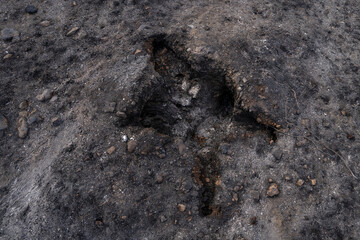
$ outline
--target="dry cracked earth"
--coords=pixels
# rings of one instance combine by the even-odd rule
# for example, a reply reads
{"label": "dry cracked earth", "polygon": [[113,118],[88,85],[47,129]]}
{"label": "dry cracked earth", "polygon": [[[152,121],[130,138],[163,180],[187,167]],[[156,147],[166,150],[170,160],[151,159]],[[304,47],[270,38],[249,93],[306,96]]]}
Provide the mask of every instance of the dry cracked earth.
{"label": "dry cracked earth", "polygon": [[127,0],[42,0],[14,1],[0,0],[0,239],[222,239],[238,240],[297,239],[360,239],[360,60],[360,3],[356,0],[201,0],[197,1]]}

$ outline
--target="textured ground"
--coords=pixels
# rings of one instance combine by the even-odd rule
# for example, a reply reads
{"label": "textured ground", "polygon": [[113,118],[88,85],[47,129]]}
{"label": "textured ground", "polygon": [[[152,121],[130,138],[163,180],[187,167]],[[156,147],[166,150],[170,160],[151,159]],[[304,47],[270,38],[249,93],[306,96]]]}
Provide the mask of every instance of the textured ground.
{"label": "textured ground", "polygon": [[355,0],[295,0],[265,1],[255,0],[200,1],[86,0],[0,1],[0,239],[320,239],[360,239],[360,107],[359,61],[360,57],[360,3]]}

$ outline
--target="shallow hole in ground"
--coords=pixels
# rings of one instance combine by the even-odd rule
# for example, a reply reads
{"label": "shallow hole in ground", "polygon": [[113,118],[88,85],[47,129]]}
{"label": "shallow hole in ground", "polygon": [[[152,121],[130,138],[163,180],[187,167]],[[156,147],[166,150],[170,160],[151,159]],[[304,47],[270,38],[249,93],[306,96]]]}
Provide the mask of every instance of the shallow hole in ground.
{"label": "shallow hole in ground", "polygon": [[[271,128],[256,121],[256,116],[244,110],[237,111],[234,115],[234,92],[231,86],[227,85],[224,74],[216,72],[201,73],[196,71],[174,51],[170,48],[164,38],[160,38],[152,41],[151,45],[152,53],[152,60],[155,70],[160,74],[162,83],[157,89],[152,89],[153,93],[149,100],[147,100],[142,109],[139,120],[139,124],[144,127],[150,127],[155,129],[160,133],[175,137],[179,137],[193,142],[196,147],[192,149],[195,160],[195,164],[193,170],[193,176],[196,182],[201,185],[199,192],[199,212],[200,216],[212,216],[221,214],[221,206],[214,205],[214,199],[217,192],[216,187],[216,183],[219,179],[221,175],[219,161],[215,154],[220,143],[211,143],[206,146],[209,152],[206,156],[199,157],[197,152],[205,146],[199,140],[207,137],[202,137],[207,127],[217,125],[224,125],[233,121],[239,122],[250,131],[262,131],[271,139],[276,140],[276,134]],[[208,138],[221,139],[220,133],[214,130]]]}
{"label": "shallow hole in ground", "polygon": [[151,98],[147,101],[142,110],[140,118],[141,125],[145,127],[152,127],[161,133],[174,136],[186,137],[205,119],[211,116],[217,116],[221,118],[231,117],[234,104],[233,93],[226,84],[223,76],[216,74],[205,74],[194,71],[189,64],[177,57],[174,51],[169,48],[164,41],[159,41],[155,40],[153,43],[153,60],[155,69],[163,78],[163,85],[156,90]]}

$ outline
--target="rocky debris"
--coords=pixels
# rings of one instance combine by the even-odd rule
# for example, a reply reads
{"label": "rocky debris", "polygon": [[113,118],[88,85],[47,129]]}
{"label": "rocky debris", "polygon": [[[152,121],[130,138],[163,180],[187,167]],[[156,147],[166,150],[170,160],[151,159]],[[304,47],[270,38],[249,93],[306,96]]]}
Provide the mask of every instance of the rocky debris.
{"label": "rocky debris", "polygon": [[40,25],[44,27],[47,27],[51,25],[51,22],[47,20],[43,20],[45,21],[40,22]]}
{"label": "rocky debris", "polygon": [[30,114],[26,111],[22,111],[18,113],[19,117],[26,118],[28,118],[26,117]]}
{"label": "rocky debris", "polygon": [[119,111],[117,113],[116,111],[116,116],[124,120],[128,117],[127,116],[126,113]]}
{"label": "rocky debris", "polygon": [[52,103],[56,102],[58,99],[58,95],[57,97],[56,95],[52,97],[49,102]]}
{"label": "rocky debris", "polygon": [[301,186],[304,184],[304,180],[302,179],[298,179],[296,183],[296,185],[300,187]]}
{"label": "rocky debris", "polygon": [[129,153],[133,153],[135,150],[137,146],[137,141],[133,140],[130,140],[127,144],[127,149]]}
{"label": "rocky debris", "polygon": [[237,202],[238,200],[238,194],[236,193],[234,193],[232,199],[233,202]]}
{"label": "rocky debris", "polygon": [[110,155],[113,154],[116,148],[114,146],[110,146],[112,147],[108,148],[106,152],[108,152],[106,153]]}
{"label": "rocky debris", "polygon": [[14,55],[13,54],[9,54],[11,53],[7,54],[2,58],[5,60],[10,58]]}
{"label": "rocky debris", "polygon": [[67,35],[68,37],[73,35],[78,32],[78,30],[81,28],[79,27],[74,27],[66,33],[66,37]]}
{"label": "rocky debris", "polygon": [[274,158],[278,161],[280,161],[283,155],[283,153],[280,149],[276,149],[273,153]]}
{"label": "rocky debris", "polygon": [[103,110],[105,113],[113,113],[115,110],[116,106],[116,102],[110,102],[106,103],[106,104]]}
{"label": "rocky debris", "polygon": [[186,146],[182,140],[181,139],[177,139],[175,142],[177,145],[179,154],[182,155],[184,154],[186,150]]}
{"label": "rocky debris", "polygon": [[188,93],[192,96],[192,98],[196,98],[200,90],[200,86],[201,85],[197,84],[193,86],[189,89]]}
{"label": "rocky debris", "polygon": [[177,206],[179,211],[184,212],[186,209],[186,205],[182,204],[178,204]]}
{"label": "rocky debris", "polygon": [[187,193],[191,191],[193,187],[193,185],[191,181],[187,181],[183,182],[181,186],[181,190],[185,193]]}
{"label": "rocky debris", "polygon": [[259,202],[260,198],[260,192],[255,190],[251,190],[250,193],[251,197],[255,202]]}
{"label": "rocky debris", "polygon": [[128,140],[128,139],[127,135],[122,135],[121,138],[122,143],[123,142],[127,142]]}
{"label": "rocky debris", "polygon": [[167,218],[163,215],[161,215],[160,218],[160,222],[162,222],[162,223],[167,221]]}
{"label": "rocky debris", "polygon": [[156,183],[161,184],[163,181],[163,176],[160,174],[156,176]]}
{"label": "rocky debris", "polygon": [[13,40],[19,40],[19,32],[12,28],[4,28],[1,32],[1,36],[3,40],[7,42],[11,42]]}
{"label": "rocky debris", "polygon": [[185,92],[187,92],[190,86],[190,83],[188,81],[184,80],[183,81],[181,85],[181,89]]}
{"label": "rocky debris", "polygon": [[44,119],[39,115],[41,114],[35,113],[31,114],[29,114],[31,115],[27,117],[27,123],[30,125],[34,123],[42,121]]}
{"label": "rocky debris", "polygon": [[23,138],[22,139],[26,137],[28,133],[29,128],[28,130],[27,122],[25,117],[20,117],[18,120],[17,128],[18,132],[18,133],[19,138]]}
{"label": "rocky debris", "polygon": [[101,227],[105,224],[104,223],[102,219],[97,219],[96,218],[95,223],[97,227]]}
{"label": "rocky debris", "polygon": [[63,120],[59,117],[55,117],[51,119],[52,126],[56,127],[60,126],[63,122]]}
{"label": "rocky debris", "polygon": [[19,105],[19,109],[23,110],[27,108],[29,105],[27,100],[22,101]]}
{"label": "rocky debris", "polygon": [[156,155],[161,159],[163,159],[167,156],[165,155],[167,154],[163,153],[156,152]]}
{"label": "rocky debris", "polygon": [[45,101],[51,98],[52,94],[52,91],[49,89],[45,89],[42,93],[36,96],[36,99],[43,102],[44,101]]}
{"label": "rocky debris", "polygon": [[0,131],[4,130],[8,128],[8,122],[6,118],[2,115],[0,113]]}
{"label": "rocky debris", "polygon": [[315,186],[317,182],[317,180],[315,179],[310,179],[310,182],[312,186]]}
{"label": "rocky debris", "polygon": [[174,96],[172,98],[174,102],[174,103],[179,104],[184,107],[192,105],[191,104],[191,97],[187,96],[180,95],[178,94],[174,94]]}
{"label": "rocky debris", "polygon": [[243,189],[243,188],[242,184],[241,186],[235,186],[233,189],[234,192],[237,192]]}
{"label": "rocky debris", "polygon": [[29,5],[25,7],[25,12],[31,14],[36,14],[38,11],[37,7],[36,7],[33,5]]}
{"label": "rocky debris", "polygon": [[279,195],[280,191],[279,193],[278,185],[276,183],[272,183],[269,187],[266,193],[269,197],[274,197],[278,195]]}
{"label": "rocky debris", "polygon": [[291,181],[292,178],[290,177],[292,176],[286,175],[285,178],[286,181]]}

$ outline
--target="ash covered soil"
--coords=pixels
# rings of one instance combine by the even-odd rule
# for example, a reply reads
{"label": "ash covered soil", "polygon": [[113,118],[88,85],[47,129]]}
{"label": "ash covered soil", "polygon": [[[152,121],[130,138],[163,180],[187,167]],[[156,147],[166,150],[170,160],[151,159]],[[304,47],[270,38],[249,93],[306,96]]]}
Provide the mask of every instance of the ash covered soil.
{"label": "ash covered soil", "polygon": [[360,3],[356,0],[270,0],[208,1],[82,0],[12,1],[0,0],[0,239],[310,239],[360,239],[360,107],[359,61],[360,57]]}

